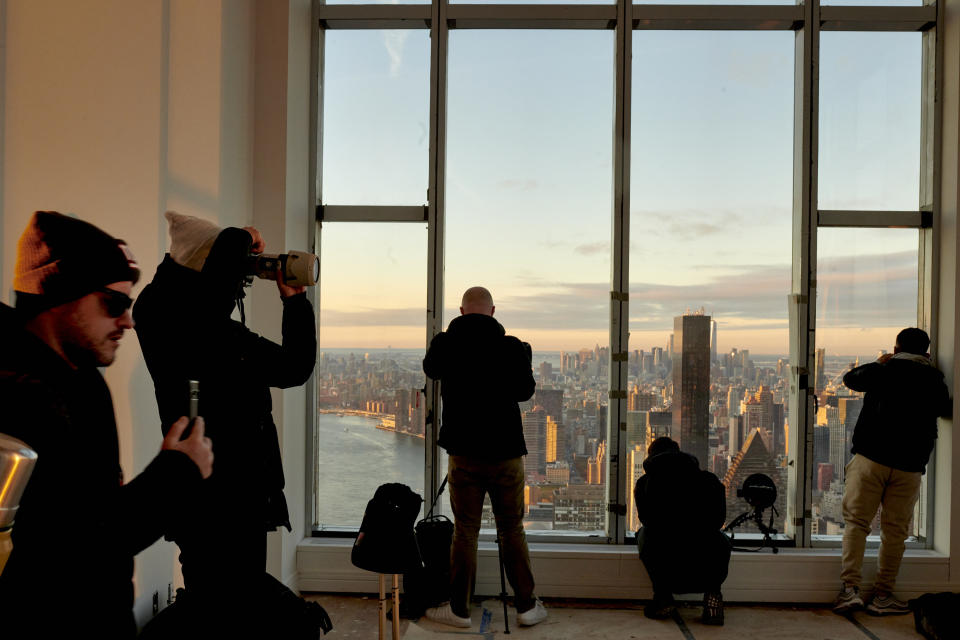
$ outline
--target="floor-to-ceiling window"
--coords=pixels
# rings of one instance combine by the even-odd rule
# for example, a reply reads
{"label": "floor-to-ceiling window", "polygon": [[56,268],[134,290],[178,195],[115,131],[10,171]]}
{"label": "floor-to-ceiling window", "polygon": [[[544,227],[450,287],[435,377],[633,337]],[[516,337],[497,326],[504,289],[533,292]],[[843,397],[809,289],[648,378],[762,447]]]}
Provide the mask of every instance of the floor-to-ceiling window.
{"label": "floor-to-ceiling window", "polygon": [[[836,544],[842,472],[861,399],[842,385],[843,371],[891,349],[897,329],[912,325],[931,329],[931,235],[937,210],[933,195],[937,117],[934,105],[937,7],[919,3],[811,2],[672,3],[458,4],[436,1],[431,4],[320,5],[318,240],[321,259],[315,526],[322,529],[356,528],[365,503],[380,482],[405,482],[428,497],[445,471],[445,457],[435,444],[440,404],[418,367],[429,338],[455,317],[463,289],[478,284],[490,287],[506,330],[533,344],[537,393],[521,407],[527,448],[527,529],[536,536],[622,542],[636,530],[632,490],[651,439],[669,434],[727,484],[729,518],[750,508],[736,493],[747,475],[760,471],[773,479],[778,495],[772,520],[780,545]],[[924,544],[929,501],[925,493],[915,517],[914,536]]]}

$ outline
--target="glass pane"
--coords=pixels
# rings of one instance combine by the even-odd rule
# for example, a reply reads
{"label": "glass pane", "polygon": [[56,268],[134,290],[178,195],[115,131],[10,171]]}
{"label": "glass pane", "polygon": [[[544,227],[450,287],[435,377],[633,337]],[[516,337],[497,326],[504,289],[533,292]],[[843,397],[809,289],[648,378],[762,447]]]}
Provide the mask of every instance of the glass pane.
{"label": "glass pane", "polygon": [[[648,445],[656,436],[669,435],[728,486],[727,515],[731,520],[749,507],[735,493],[747,475],[758,472],[768,474],[779,489],[774,527],[783,533],[787,489],[786,424],[788,397],[788,325],[786,297],[790,290],[791,257],[794,34],[785,32],[650,32],[634,34],[630,271],[630,335],[627,443],[635,476],[627,479],[631,492]],[[638,527],[630,493],[630,528]],[[751,523],[737,528],[736,533],[758,531]]]}
{"label": "glass pane", "polygon": [[821,36],[819,147],[819,208],[858,210],[917,210],[919,206],[919,184],[921,133],[921,33],[874,33],[824,32]]}
{"label": "glass pane", "polygon": [[[842,375],[854,366],[876,360],[879,355],[892,351],[897,333],[904,328],[917,325],[918,263],[919,232],[914,229],[844,229],[822,228],[818,233],[817,348],[814,381],[819,407],[814,428],[813,499],[813,534],[819,537],[840,536],[844,527],[841,506],[844,484],[844,468],[852,456],[850,450],[854,427],[862,405],[862,394],[844,387]],[[924,523],[926,477],[924,489],[913,524],[912,537],[918,538]],[[873,535],[880,535],[876,519],[873,524]]]}
{"label": "glass pane", "polygon": [[509,333],[532,344],[537,394],[522,406],[528,472],[526,528],[600,533],[606,528],[605,508],[608,370],[612,125],[613,103],[613,31],[455,31],[450,33],[445,310],[446,321],[456,316],[462,293],[471,285],[484,285],[493,293],[497,317]]}
{"label": "glass pane", "polygon": [[325,78],[323,114],[322,198],[323,204],[346,205],[423,205],[427,201],[429,131],[429,31],[406,30],[334,30],[325,32],[326,45],[324,50]]}
{"label": "glass pane", "polygon": [[321,233],[321,258],[319,355],[317,371],[318,398],[317,501],[318,526],[359,526],[367,502],[381,483],[403,482],[422,495],[424,475],[424,415],[422,362],[425,339],[424,315],[427,233],[423,224],[325,223]]}

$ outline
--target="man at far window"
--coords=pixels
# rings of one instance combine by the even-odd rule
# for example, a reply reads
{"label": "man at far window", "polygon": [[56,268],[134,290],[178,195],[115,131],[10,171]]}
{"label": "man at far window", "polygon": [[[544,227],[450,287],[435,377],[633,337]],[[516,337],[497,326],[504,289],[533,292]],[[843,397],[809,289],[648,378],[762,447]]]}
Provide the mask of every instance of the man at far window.
{"label": "man at far window", "polygon": [[140,272],[127,246],[89,223],[53,212],[36,212],[19,240],[13,285],[16,292],[16,309],[0,304],[0,404],[4,411],[0,430],[27,443],[38,455],[36,466],[21,500],[13,533],[13,552],[0,580],[0,636],[7,638],[58,638],[92,636],[100,638],[133,638],[137,631],[132,613],[134,556],[174,526],[184,496],[198,492],[212,472],[213,454],[200,417],[188,437],[182,438],[189,421],[184,417],[175,420],[157,455],[141,474],[124,485],[111,393],[97,368],[112,364],[124,332],[133,327],[130,292]]}
{"label": "man at far window", "polygon": [[908,604],[892,596],[921,485],[921,478],[937,437],[937,417],[951,414],[949,394],[943,375],[932,363],[927,349],[930,343],[928,335],[920,328],[906,328],[898,334],[893,354],[884,354],[877,361],[852,369],[842,379],[847,388],[865,393],[863,405],[855,426],[852,449],[853,457],[845,470],[845,490],[842,506],[845,523],[842,547],[842,586],[834,605],[834,612],[844,614],[865,606],[860,592],[861,574],[866,538],[871,530],[871,522],[880,507],[881,544],[878,555],[873,597],[866,604],[866,611],[873,615],[905,614],[909,612]]}
{"label": "man at far window", "polygon": [[645,472],[637,481],[634,492],[638,518],[643,525],[636,535],[640,556],[650,577],[654,593],[653,601],[645,607],[644,616],[653,619],[670,618],[676,613],[673,593],[704,593],[704,604],[701,622],[711,625],[723,625],[724,619],[721,586],[727,575],[731,549],[731,542],[720,530],[725,521],[726,507],[724,486],[713,473],[700,469],[696,457],[680,451],[678,444],[669,437],[659,437],[650,444],[643,466]]}
{"label": "man at far window", "polygon": [[493,318],[495,308],[490,292],[482,287],[472,287],[463,294],[459,316],[452,321],[446,331],[435,336],[423,362],[423,369],[427,376],[442,383],[443,419],[438,442],[448,453],[448,479],[455,524],[451,555],[451,595],[449,603],[427,610],[426,618],[451,626],[467,628],[471,626],[470,609],[477,565],[476,558],[484,495],[489,494],[501,544],[507,577],[514,589],[518,624],[525,626],[535,625],[547,618],[547,611],[534,594],[534,583],[523,526],[525,474],[522,456],[527,453],[518,403],[531,398],[535,389],[530,345],[506,334],[503,326]]}

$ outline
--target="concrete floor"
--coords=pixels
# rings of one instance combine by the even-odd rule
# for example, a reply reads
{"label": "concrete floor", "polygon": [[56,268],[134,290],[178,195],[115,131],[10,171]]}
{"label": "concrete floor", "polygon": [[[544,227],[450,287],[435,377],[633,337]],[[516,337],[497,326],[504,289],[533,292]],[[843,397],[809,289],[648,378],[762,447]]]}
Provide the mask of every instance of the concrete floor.
{"label": "concrete floor", "polygon": [[[515,611],[509,610],[511,636],[524,640],[579,640],[585,638],[612,640],[755,640],[765,639],[788,640],[896,640],[921,638],[914,629],[913,615],[876,618],[861,612],[850,618],[835,615],[827,608],[818,608],[759,605],[726,605],[724,627],[710,627],[699,623],[700,607],[692,605],[681,607],[679,620],[653,621],[643,617],[642,603],[548,600],[544,601],[549,611],[548,619],[533,628],[518,628],[515,624]],[[401,620],[401,637],[405,640],[468,640],[472,638],[491,640],[495,637],[504,637],[503,610],[498,600],[488,600],[476,605],[472,613],[473,629],[461,630],[434,623],[424,618],[418,621]],[[315,594],[305,594],[309,599],[318,601],[330,614],[335,628],[324,638],[374,639],[378,637],[376,597]],[[391,638],[389,627],[384,637]]]}

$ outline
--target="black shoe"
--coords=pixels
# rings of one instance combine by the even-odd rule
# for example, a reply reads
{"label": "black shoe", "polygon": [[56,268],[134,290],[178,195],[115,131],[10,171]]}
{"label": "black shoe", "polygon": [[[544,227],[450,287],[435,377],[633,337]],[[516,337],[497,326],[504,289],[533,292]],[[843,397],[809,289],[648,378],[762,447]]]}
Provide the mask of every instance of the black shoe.
{"label": "black shoe", "polygon": [[704,594],[704,605],[701,620],[703,624],[715,626],[722,626],[724,623],[724,611],[722,594],[719,592],[709,592]]}
{"label": "black shoe", "polygon": [[673,617],[676,612],[675,602],[671,595],[668,599],[655,597],[644,609],[644,614],[646,618],[657,620],[667,619]]}

